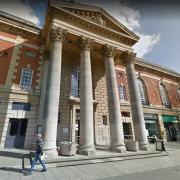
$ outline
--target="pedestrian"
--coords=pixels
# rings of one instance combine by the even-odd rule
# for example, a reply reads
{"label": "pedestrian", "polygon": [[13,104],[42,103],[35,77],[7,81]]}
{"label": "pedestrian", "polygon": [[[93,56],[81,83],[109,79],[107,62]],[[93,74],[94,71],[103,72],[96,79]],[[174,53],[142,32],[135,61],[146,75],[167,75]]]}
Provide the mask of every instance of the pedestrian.
{"label": "pedestrian", "polygon": [[40,133],[38,134],[37,135],[36,146],[36,150],[34,160],[32,162],[30,171],[27,173],[30,175],[32,174],[32,170],[33,171],[36,164],[38,160],[39,160],[39,161],[43,168],[41,171],[42,172],[43,172],[47,171],[47,167],[45,166],[44,162],[41,158],[41,157],[43,154],[43,143],[42,138]]}

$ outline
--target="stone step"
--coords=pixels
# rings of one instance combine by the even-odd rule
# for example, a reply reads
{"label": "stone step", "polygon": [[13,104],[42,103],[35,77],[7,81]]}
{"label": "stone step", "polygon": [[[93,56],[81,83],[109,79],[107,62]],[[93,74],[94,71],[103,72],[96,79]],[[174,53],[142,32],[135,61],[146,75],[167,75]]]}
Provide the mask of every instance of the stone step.
{"label": "stone step", "polygon": [[167,152],[163,152],[159,153],[159,152],[157,153],[141,154],[135,155],[115,156],[105,157],[101,157],[85,159],[78,159],[61,161],[49,161],[45,163],[47,163],[49,167],[58,167],[73,166],[77,165],[94,164],[100,163],[113,162],[118,161],[133,160],[138,159],[153,158],[163,156],[168,156],[168,154]]}
{"label": "stone step", "polygon": [[[168,156],[168,153],[166,152],[154,151],[146,151],[148,152],[140,151],[142,152],[137,152],[119,153],[115,153],[107,154],[107,153],[100,155],[99,154],[95,156],[91,157],[78,155],[72,156],[61,156],[56,159],[46,159],[45,161],[47,166],[50,167],[59,167],[72,166],[89,164],[93,164],[110,162],[121,161],[130,160],[141,159],[158,157],[163,156]],[[29,160],[27,159],[24,165],[25,165],[25,168],[29,168]],[[41,167],[38,162],[37,166],[40,168],[42,168]]]}

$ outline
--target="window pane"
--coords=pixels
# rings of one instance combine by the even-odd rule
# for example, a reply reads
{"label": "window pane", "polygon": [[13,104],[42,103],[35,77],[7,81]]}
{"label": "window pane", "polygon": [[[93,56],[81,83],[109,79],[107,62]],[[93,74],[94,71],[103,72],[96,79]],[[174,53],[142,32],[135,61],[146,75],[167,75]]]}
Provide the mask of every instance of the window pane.
{"label": "window pane", "polygon": [[12,105],[12,110],[19,110],[30,111],[31,107],[31,103],[27,103],[17,102],[13,102]]}
{"label": "window pane", "polygon": [[168,108],[170,107],[170,104],[168,96],[167,91],[163,84],[160,84],[159,89],[160,87],[160,92],[162,100],[164,106]]}
{"label": "window pane", "polygon": [[148,105],[148,100],[146,90],[146,88],[143,82],[139,79],[137,79],[138,86],[140,94],[141,101],[142,105]]}
{"label": "window pane", "polygon": [[122,101],[126,101],[126,96],[125,87],[123,86],[119,86],[119,92],[120,100]]}
{"label": "window pane", "polygon": [[21,80],[20,85],[23,87],[31,87],[32,80],[32,76],[33,72],[32,69],[27,68],[23,68],[21,76]]}
{"label": "window pane", "polygon": [[78,66],[77,64],[73,66],[71,77],[71,96],[75,97],[79,97],[80,95],[80,69],[79,64]]}

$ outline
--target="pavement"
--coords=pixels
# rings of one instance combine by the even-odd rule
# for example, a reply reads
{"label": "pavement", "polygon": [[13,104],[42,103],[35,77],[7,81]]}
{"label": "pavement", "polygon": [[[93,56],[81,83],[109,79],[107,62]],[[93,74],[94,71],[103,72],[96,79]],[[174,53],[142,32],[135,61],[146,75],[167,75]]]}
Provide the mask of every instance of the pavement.
{"label": "pavement", "polygon": [[[20,180],[24,179],[39,180],[47,180],[51,179],[60,180],[60,179],[67,180],[71,179],[75,180],[77,179],[81,180],[96,179],[108,179],[137,180],[157,180],[161,179],[178,180],[180,179],[180,144],[172,144],[167,147],[168,155],[167,157],[167,153],[154,153],[150,152],[145,154],[141,151],[139,154],[131,153],[124,155],[119,156],[119,154],[112,154],[112,152],[99,152],[99,156],[94,158],[80,157],[74,157],[66,157],[58,163],[58,161],[49,163],[47,163],[48,168],[48,172],[40,172],[42,166],[36,166],[35,170],[32,175],[28,176],[26,174],[28,167],[26,167],[27,169],[23,170],[21,165],[22,161],[22,153],[28,153],[25,151],[11,150],[11,152],[9,151],[7,156],[7,151],[0,151],[0,180]],[[81,164],[77,163],[66,164],[72,162],[78,162],[88,162]],[[61,165],[64,161],[66,165]],[[68,158],[72,158],[69,161]]]}

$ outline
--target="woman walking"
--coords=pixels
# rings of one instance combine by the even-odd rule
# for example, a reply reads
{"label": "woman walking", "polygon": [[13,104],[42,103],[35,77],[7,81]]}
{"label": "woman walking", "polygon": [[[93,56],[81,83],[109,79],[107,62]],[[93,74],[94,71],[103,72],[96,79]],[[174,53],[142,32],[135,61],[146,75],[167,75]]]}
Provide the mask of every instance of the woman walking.
{"label": "woman walking", "polygon": [[47,171],[47,167],[45,166],[44,162],[41,158],[41,157],[43,154],[43,143],[42,139],[41,134],[37,134],[36,146],[36,150],[34,160],[32,162],[30,171],[27,173],[30,175],[32,174],[32,170],[33,171],[36,164],[38,160],[39,160],[39,161],[43,168],[41,172],[43,172]]}

